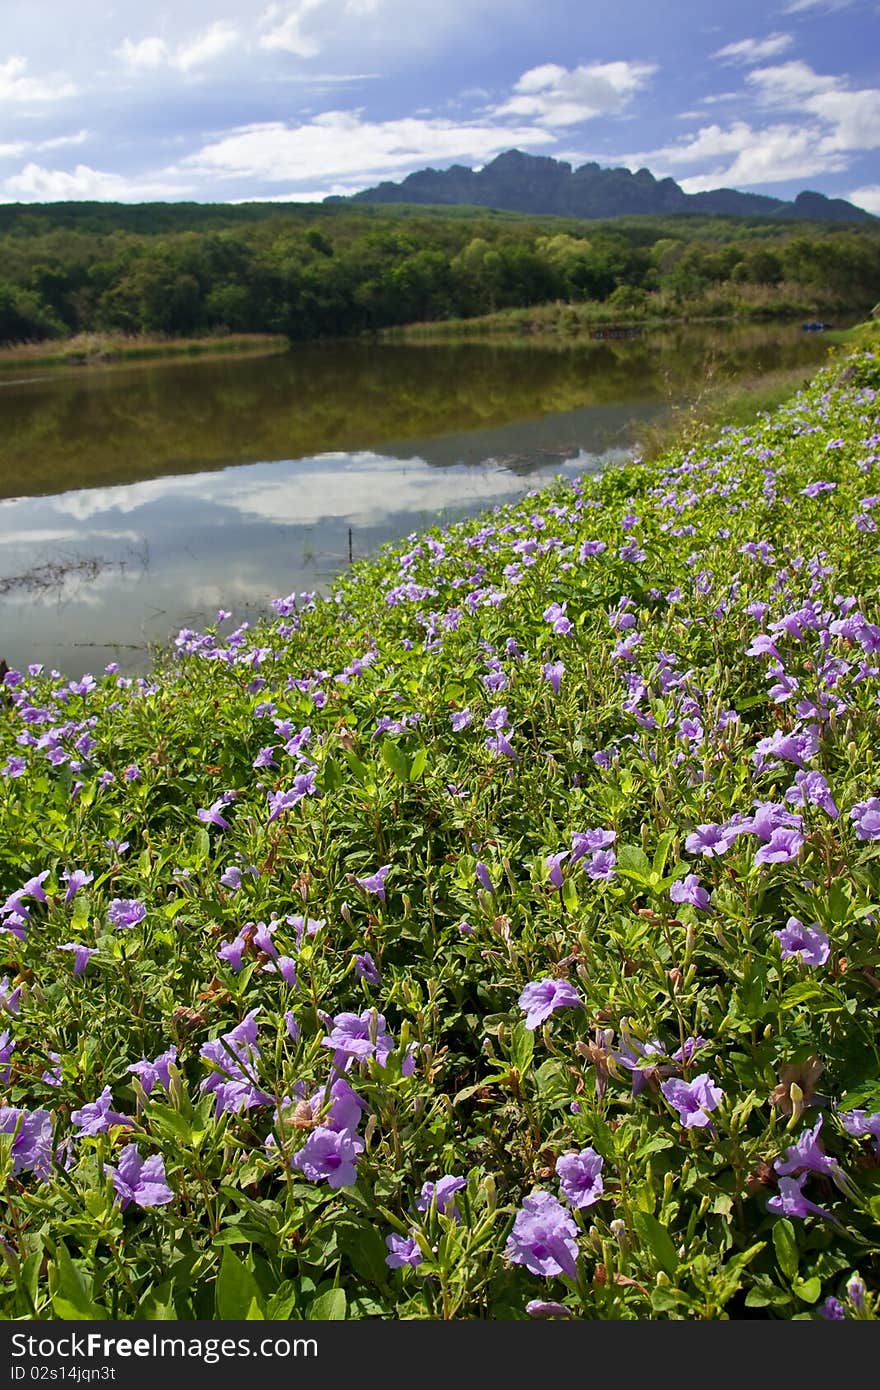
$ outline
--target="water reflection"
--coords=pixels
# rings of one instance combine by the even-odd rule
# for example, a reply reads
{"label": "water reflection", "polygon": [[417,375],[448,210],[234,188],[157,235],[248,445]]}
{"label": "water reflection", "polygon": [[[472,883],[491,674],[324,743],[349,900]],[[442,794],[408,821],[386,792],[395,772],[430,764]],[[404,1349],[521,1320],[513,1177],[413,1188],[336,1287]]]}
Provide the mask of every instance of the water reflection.
{"label": "water reflection", "polygon": [[816,363],[825,346],[791,328],[688,331],[573,348],[418,347],[336,344],[265,358],[143,366],[3,383],[0,392],[0,556],[0,656],[18,667],[38,660],[75,676],[117,658],[127,671],[147,669],[150,643],[163,643],[181,626],[210,622],[218,607],[234,608],[238,620],[264,611],[271,597],[298,589],[323,589],[348,562],[349,526],[356,558],[436,520],[451,520],[517,497],[555,474],[578,475],[626,452],[634,421],[649,419],[678,399],[710,360],[723,375]]}

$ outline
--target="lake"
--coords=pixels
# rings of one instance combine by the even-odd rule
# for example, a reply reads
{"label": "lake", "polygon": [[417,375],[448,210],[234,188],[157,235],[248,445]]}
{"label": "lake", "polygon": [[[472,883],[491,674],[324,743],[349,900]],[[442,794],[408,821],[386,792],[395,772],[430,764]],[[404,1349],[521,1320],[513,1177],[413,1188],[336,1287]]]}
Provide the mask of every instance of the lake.
{"label": "lake", "polygon": [[518,498],[553,477],[595,471],[633,452],[642,426],[685,397],[710,364],[723,378],[803,366],[805,378],[828,354],[822,336],[789,326],[691,327],[574,346],[408,345],[354,342],[299,347],[281,355],[18,374],[0,378],[0,654],[12,667],[39,661],[74,677],[116,661],[129,674],[149,669],[151,645],[166,643],[180,628],[213,622],[218,608],[232,609],[236,621],[258,617],[274,596],[305,590],[324,592],[350,559],[371,554],[384,542]]}

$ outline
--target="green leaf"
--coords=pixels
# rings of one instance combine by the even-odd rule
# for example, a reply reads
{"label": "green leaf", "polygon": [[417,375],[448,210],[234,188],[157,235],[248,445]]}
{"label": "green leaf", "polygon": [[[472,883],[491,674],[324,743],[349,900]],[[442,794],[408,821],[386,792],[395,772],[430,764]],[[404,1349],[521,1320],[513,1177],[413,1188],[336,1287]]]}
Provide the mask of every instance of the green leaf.
{"label": "green leaf", "polygon": [[574,912],[578,909],[579,901],[576,885],[573,878],[568,877],[564,879],[562,893],[562,900],[567,911]]}
{"label": "green leaf", "polygon": [[254,1301],[261,1306],[261,1295],[253,1273],[230,1247],[226,1246],[223,1251],[215,1292],[215,1315],[222,1320],[249,1320],[251,1306]]}
{"label": "green leaf", "polygon": [[210,854],[210,838],[206,829],[201,827],[195,831],[193,839],[193,857],[196,862],[208,859]]}
{"label": "green leaf", "polygon": [[402,783],[406,783],[409,779],[410,766],[409,761],[396,742],[390,739],[385,739],[380,750],[380,755],[384,763],[392,772],[397,780]]}
{"label": "green leaf", "polygon": [[510,1047],[510,1055],[512,1063],[517,1069],[521,1076],[528,1072],[533,1058],[535,1042],[534,1030],[530,1030],[526,1028],[524,1023],[521,1019],[514,1027]]}
{"label": "green leaf", "polygon": [[63,1242],[59,1241],[56,1248],[51,1280],[53,1309],[60,1320],[94,1320],[107,1319],[109,1315],[106,1309],[93,1301],[91,1294],[92,1284],[81,1267],[72,1260]]}
{"label": "green leaf", "polygon": [[307,1320],[345,1320],[347,1308],[346,1292],[340,1288],[333,1288],[317,1296],[310,1304],[306,1314]]}
{"label": "green leaf", "polygon": [[364,763],[350,750],[341,744],[343,754],[349,766],[356,777],[361,784],[366,786],[371,779],[370,771]]}
{"label": "green leaf", "polygon": [[633,1211],[633,1222],[642,1243],[650,1249],[661,1269],[672,1278],[676,1274],[678,1267],[678,1257],[673,1242],[664,1226],[650,1213],[644,1211]]}
{"label": "green leaf", "polygon": [[798,1270],[798,1250],[793,1225],[787,1218],[781,1218],[775,1224],[772,1231],[772,1237],[778,1265],[785,1276],[790,1280],[794,1280]]}
{"label": "green leaf", "polygon": [[622,845],[618,851],[617,858],[617,870],[638,882],[646,884],[651,883],[652,868],[647,856],[640,847],[629,845]]}
{"label": "green leaf", "polygon": [[428,756],[428,748],[424,745],[420,745],[416,751],[413,757],[409,772],[409,778],[410,782],[415,782],[421,779],[427,766]]}
{"label": "green leaf", "polygon": [[793,1285],[793,1291],[800,1300],[809,1304],[814,1304],[820,1296],[822,1287],[820,1279],[816,1275],[804,1280],[796,1280]]}

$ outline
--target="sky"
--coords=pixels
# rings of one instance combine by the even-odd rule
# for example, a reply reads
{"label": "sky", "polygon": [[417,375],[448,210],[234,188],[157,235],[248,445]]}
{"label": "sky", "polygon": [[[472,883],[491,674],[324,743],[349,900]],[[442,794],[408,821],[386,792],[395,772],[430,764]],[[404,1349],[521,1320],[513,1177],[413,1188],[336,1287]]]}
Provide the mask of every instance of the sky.
{"label": "sky", "polygon": [[880,0],[423,0],[150,0],[0,0],[0,202],[322,200],[428,167],[481,166],[508,149],[609,166],[647,167],[658,177],[672,175],[687,192],[731,186],[790,199],[804,187],[848,199],[880,215]]}

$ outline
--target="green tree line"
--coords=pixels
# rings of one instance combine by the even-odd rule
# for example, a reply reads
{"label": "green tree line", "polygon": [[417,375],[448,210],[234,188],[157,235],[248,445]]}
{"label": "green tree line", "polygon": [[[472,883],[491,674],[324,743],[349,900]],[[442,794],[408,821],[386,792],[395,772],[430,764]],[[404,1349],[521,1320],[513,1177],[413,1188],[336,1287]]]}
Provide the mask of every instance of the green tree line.
{"label": "green tree line", "polygon": [[821,295],[821,302],[860,308],[880,299],[880,229],[713,218],[628,218],[605,222],[528,218],[476,210],[377,209],[144,205],[134,208],[95,204],[0,209],[0,343],[61,338],[90,331],[188,336],[227,332],[271,332],[302,340],[361,333],[414,322],[462,318],[555,302],[600,304],[633,312],[662,299],[667,312],[723,287],[731,304],[747,302],[747,287],[764,288],[769,303]]}

